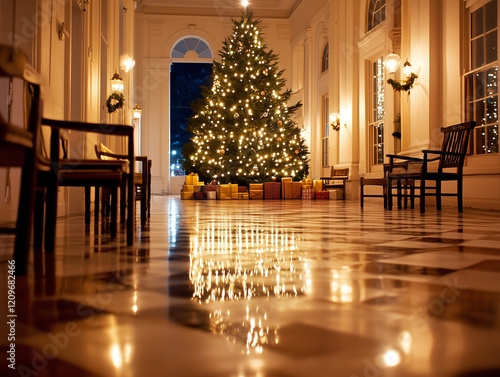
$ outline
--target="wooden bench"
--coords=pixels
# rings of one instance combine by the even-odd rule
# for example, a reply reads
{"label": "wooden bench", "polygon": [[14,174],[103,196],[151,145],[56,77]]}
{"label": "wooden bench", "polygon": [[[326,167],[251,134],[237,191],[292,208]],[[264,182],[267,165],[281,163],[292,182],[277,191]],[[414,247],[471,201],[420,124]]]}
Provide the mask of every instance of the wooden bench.
{"label": "wooden bench", "polygon": [[323,181],[323,190],[334,189],[342,189],[342,197],[345,201],[346,186],[346,182],[349,177],[349,168],[337,168],[331,167],[331,172],[330,177],[323,177],[319,178]]}

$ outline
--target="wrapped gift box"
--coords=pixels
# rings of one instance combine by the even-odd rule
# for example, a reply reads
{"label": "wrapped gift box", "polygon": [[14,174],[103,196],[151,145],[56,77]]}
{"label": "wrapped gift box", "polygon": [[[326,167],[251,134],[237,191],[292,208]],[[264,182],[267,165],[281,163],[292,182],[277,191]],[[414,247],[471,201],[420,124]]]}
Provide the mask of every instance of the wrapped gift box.
{"label": "wrapped gift box", "polygon": [[327,191],[316,191],[316,199],[329,199],[329,192]]}
{"label": "wrapped gift box", "polygon": [[240,187],[236,184],[229,184],[231,193],[231,199],[238,199],[238,187]]}
{"label": "wrapped gift box", "polygon": [[246,193],[248,192],[248,188],[245,186],[238,186],[238,192],[241,193]]}
{"label": "wrapped gift box", "polygon": [[186,176],[186,185],[197,185],[198,183],[198,175],[194,173],[192,173]]}
{"label": "wrapped gift box", "polygon": [[250,190],[249,193],[249,199],[263,199],[263,190]]}
{"label": "wrapped gift box", "polygon": [[292,178],[287,178],[289,177],[285,178],[282,178],[281,182],[282,186],[282,198],[285,199],[291,199],[293,198],[292,185]]}
{"label": "wrapped gift box", "polygon": [[302,197],[302,182],[300,181],[298,182],[292,182],[292,199],[301,199]]}
{"label": "wrapped gift box", "polygon": [[247,193],[240,193],[242,192],[238,193],[238,199],[247,200],[249,199],[249,194]]}
{"label": "wrapped gift box", "polygon": [[264,199],[280,199],[281,197],[281,183],[277,182],[267,182],[263,184],[264,190]]}
{"label": "wrapped gift box", "polygon": [[194,185],[193,187],[193,191],[194,193],[201,192],[202,190],[202,186],[200,185]]}
{"label": "wrapped gift box", "polygon": [[308,189],[314,189],[312,183],[310,184],[303,184],[302,187],[303,190]]}
{"label": "wrapped gift box", "polygon": [[197,200],[205,200],[206,198],[206,192],[200,191],[194,193],[194,199]]}
{"label": "wrapped gift box", "polygon": [[210,184],[209,185],[205,185],[204,187],[204,191],[208,192],[209,191],[213,191],[215,192],[218,185],[214,185]]}
{"label": "wrapped gift box", "polygon": [[342,200],[343,198],[343,191],[341,190],[329,190],[329,199],[334,200]]}
{"label": "wrapped gift box", "polygon": [[216,200],[216,191],[208,191],[204,192],[206,193],[206,199],[209,200]]}
{"label": "wrapped gift box", "polygon": [[323,181],[321,180],[314,180],[313,183],[313,188],[317,191],[315,192],[322,191],[323,191]]}
{"label": "wrapped gift box", "polygon": [[259,190],[263,190],[263,184],[261,183],[257,183],[259,184],[249,184],[249,191]]}
{"label": "wrapped gift box", "polygon": [[313,183],[313,180],[309,178],[304,178],[302,181],[304,186],[305,185],[311,185],[312,187]]}
{"label": "wrapped gift box", "polygon": [[231,187],[229,184],[226,184],[222,185],[217,185],[216,191],[217,193],[217,199],[220,200],[224,200],[231,199]]}
{"label": "wrapped gift box", "polygon": [[181,192],[181,199],[184,200],[192,200],[194,197],[194,193],[192,192]]}
{"label": "wrapped gift box", "polygon": [[189,193],[187,192],[194,193],[194,186],[192,185],[183,185],[182,188],[182,192]]}
{"label": "wrapped gift box", "polygon": [[302,191],[302,199],[315,199],[315,190],[311,188],[303,188]]}

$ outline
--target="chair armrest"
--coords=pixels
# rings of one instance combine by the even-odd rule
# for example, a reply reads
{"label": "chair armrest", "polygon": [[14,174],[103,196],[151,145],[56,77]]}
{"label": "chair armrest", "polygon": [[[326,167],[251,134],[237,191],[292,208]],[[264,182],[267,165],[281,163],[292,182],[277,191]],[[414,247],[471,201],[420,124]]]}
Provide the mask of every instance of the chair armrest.
{"label": "chair armrest", "polygon": [[[460,156],[464,155],[464,154],[456,152],[441,151],[433,150],[423,150],[422,152],[425,154],[434,154],[443,155],[456,156]],[[438,159],[437,157],[436,159]]]}
{"label": "chair armrest", "polygon": [[415,161],[419,162],[423,161],[423,159],[415,157],[406,156],[402,155],[386,154],[386,156],[391,158],[391,160],[394,159],[399,159],[409,161]]}
{"label": "chair armrest", "polygon": [[42,118],[42,125],[50,126],[55,128],[89,132],[102,134],[106,134],[122,136],[128,136],[133,135],[134,127],[127,125],[115,124],[97,123],[93,123],[72,121],[56,120],[52,119]]}

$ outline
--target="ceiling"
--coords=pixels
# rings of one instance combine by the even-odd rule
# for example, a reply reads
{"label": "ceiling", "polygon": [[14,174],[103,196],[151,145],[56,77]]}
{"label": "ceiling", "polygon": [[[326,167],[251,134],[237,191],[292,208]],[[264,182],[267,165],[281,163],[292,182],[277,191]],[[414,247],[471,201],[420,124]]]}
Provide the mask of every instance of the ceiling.
{"label": "ceiling", "polygon": [[[210,16],[237,17],[241,15],[243,7],[240,4],[240,0],[147,0],[138,0],[137,12],[148,14],[161,14],[191,16],[202,16],[206,15]],[[289,18],[293,12],[303,0],[250,0],[250,7],[256,17],[263,18]]]}

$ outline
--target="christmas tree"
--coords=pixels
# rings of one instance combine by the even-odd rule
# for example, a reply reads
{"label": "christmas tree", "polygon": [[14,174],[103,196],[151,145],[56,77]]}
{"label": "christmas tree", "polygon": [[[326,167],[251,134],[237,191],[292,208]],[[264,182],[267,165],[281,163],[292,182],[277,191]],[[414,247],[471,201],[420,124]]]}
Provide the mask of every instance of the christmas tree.
{"label": "christmas tree", "polygon": [[284,71],[278,69],[278,56],[272,50],[268,51],[260,27],[260,21],[252,19],[252,12],[248,11],[239,21],[233,20],[233,34],[225,38],[220,54],[221,60],[213,64],[212,89],[204,88],[202,97],[193,104],[194,116],[190,119],[188,130],[193,136],[183,149],[184,167],[187,173],[193,172],[198,174],[202,180],[237,183],[262,182],[269,181],[273,177],[293,177],[300,179],[307,176],[309,167],[308,152],[297,124],[290,118],[302,104],[288,105],[292,90],[283,91],[285,80],[282,76]]}

